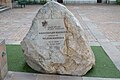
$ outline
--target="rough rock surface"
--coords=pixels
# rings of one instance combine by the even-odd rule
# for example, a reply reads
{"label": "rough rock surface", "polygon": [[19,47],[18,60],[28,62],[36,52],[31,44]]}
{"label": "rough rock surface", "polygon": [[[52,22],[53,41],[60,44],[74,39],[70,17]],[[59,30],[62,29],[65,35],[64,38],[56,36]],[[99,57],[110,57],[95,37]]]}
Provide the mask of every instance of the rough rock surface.
{"label": "rough rock surface", "polygon": [[75,75],[83,75],[87,73],[92,67],[95,63],[95,59],[94,55],[85,38],[83,30],[78,21],[70,11],[64,6],[56,2],[52,1],[44,5],[38,12],[32,23],[32,25],[28,33],[21,43],[22,47],[24,51],[25,58],[28,65],[35,70],[40,71],[38,72],[51,73],[66,74]]}

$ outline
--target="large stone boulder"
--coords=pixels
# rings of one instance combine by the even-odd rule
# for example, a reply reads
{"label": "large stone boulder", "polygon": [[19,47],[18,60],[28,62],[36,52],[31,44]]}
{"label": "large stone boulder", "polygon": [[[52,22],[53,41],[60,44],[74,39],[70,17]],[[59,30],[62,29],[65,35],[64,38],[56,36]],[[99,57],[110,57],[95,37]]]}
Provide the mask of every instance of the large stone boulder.
{"label": "large stone boulder", "polygon": [[38,12],[32,23],[32,26],[31,26],[29,31],[26,36],[21,43],[24,53],[27,64],[32,68],[40,72],[49,73],[65,74],[74,75],[83,75],[87,73],[92,67],[95,63],[95,58],[93,53],[85,38],[83,30],[78,21],[70,11],[64,6],[56,2],[52,1],[44,5]]}

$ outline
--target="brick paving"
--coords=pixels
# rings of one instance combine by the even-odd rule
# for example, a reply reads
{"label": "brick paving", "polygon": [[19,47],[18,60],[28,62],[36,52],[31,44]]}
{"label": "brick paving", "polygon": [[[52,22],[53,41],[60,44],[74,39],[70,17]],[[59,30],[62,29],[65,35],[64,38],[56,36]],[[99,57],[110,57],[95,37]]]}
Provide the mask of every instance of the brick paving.
{"label": "brick paving", "polygon": [[[78,6],[71,5],[67,5],[68,9],[73,12],[73,13],[77,18],[84,29],[88,39],[88,41],[92,42],[96,42],[96,38],[94,36],[88,28],[86,24],[83,23],[83,18],[87,23],[87,18],[89,23],[90,22],[94,23],[103,34],[111,41],[115,41],[120,42],[120,26],[120,9],[118,5],[76,5]],[[28,31],[30,26],[31,26],[32,21],[38,10],[41,6],[39,5],[33,5],[31,6],[26,6],[26,8],[15,8],[11,10],[6,11],[2,13],[0,13],[0,38],[5,38],[7,43],[11,43],[13,41],[21,41]],[[81,17],[82,16],[84,17]]]}
{"label": "brick paving", "polygon": [[25,36],[28,31],[30,26],[31,26],[32,21],[40,7],[42,6],[39,5],[34,5],[30,6],[26,6],[26,8],[16,8],[0,13],[0,38],[5,39],[6,39],[6,43],[11,44],[12,41],[12,43],[14,42],[18,42],[22,41],[23,37]]}
{"label": "brick paving", "polygon": [[98,27],[103,34],[104,32],[104,34],[110,41],[119,42],[120,42],[120,30],[119,32],[120,28],[120,23],[115,24],[117,23],[102,23],[97,25],[100,25]]}
{"label": "brick paving", "polygon": [[[72,8],[73,4],[72,6],[67,6],[73,13],[78,19],[80,22],[88,38],[87,38],[90,44],[90,45],[94,45],[95,46],[100,44],[104,50],[113,62],[118,69],[119,71],[120,69],[120,51],[117,49],[120,49],[113,44],[115,44],[120,42],[120,31],[119,33],[120,29],[120,9],[118,5],[108,5],[105,4],[101,5],[79,5],[75,6]],[[112,41],[112,45],[111,43]]]}
{"label": "brick paving", "polygon": [[[120,33],[120,10],[119,5],[104,5],[106,4],[100,5],[96,5],[97,4],[93,5],[80,5],[74,6],[74,8],[71,7],[73,6],[68,7],[70,6],[67,7],[72,11],[74,9],[75,12],[75,8],[77,12],[78,10],[78,14],[81,16],[83,16],[83,15],[89,19],[90,21],[88,22],[91,22],[95,24],[96,24],[96,25],[101,32],[111,41],[115,41],[120,42],[120,35],[119,37]],[[93,37],[90,38],[93,39]]]}

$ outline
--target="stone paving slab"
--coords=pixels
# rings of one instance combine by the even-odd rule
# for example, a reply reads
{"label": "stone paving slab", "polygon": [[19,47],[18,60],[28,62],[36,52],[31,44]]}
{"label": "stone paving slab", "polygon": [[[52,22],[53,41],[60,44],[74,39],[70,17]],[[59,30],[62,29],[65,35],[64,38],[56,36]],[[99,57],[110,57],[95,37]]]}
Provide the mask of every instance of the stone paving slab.
{"label": "stone paving slab", "polygon": [[120,46],[120,42],[112,42],[110,43],[116,46]]}
{"label": "stone paving slab", "polygon": [[119,70],[120,72],[120,52],[115,46],[110,43],[103,42],[102,44],[102,42],[100,43],[102,47],[107,54],[113,62],[115,65]]}
{"label": "stone paving slab", "polygon": [[106,41],[110,41],[108,40],[107,39],[104,35],[104,34],[98,30],[97,26],[90,22],[85,22],[92,33],[95,37],[96,39],[97,37],[98,42],[103,40]]}
{"label": "stone paving slab", "polygon": [[92,46],[101,46],[99,42],[89,42],[89,45]]}
{"label": "stone paving slab", "polygon": [[41,74],[29,73],[19,72],[15,72],[9,71],[7,75],[4,80],[82,80],[82,77],[74,76],[69,76],[57,75],[49,74],[51,75],[47,74]]}
{"label": "stone paving slab", "polygon": [[29,73],[17,72],[15,72],[9,71],[7,75],[4,80],[36,80],[37,74]]}
{"label": "stone paving slab", "polygon": [[[86,38],[87,36],[87,41],[90,42],[97,42],[97,40],[94,35],[93,36],[90,30],[84,30],[85,32]],[[88,37],[88,35],[89,35],[89,36]]]}
{"label": "stone paving slab", "polygon": [[73,76],[57,75],[53,75],[49,74],[51,75],[47,74],[41,74],[29,73],[19,72],[15,72],[9,71],[7,75],[4,80],[120,80],[120,78],[105,78],[91,77],[87,77]]}
{"label": "stone paving slab", "polygon": [[12,40],[8,40],[4,43],[11,45],[20,45],[21,41],[16,41]]}
{"label": "stone paving slab", "polygon": [[38,75],[37,76],[36,80],[60,80],[60,76],[58,75],[49,75],[43,74],[45,75],[40,74]]}
{"label": "stone paving slab", "polygon": [[92,77],[83,77],[82,76],[83,80],[120,80],[119,78],[104,78]]}
{"label": "stone paving slab", "polygon": [[60,80],[83,80],[82,77],[72,76],[60,76]]}

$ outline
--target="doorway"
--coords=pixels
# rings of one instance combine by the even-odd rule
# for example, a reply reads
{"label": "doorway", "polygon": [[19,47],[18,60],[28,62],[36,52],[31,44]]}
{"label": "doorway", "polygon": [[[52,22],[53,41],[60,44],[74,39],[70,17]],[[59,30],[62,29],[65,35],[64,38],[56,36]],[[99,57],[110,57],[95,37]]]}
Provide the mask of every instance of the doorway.
{"label": "doorway", "polygon": [[56,2],[63,3],[63,0],[56,0],[58,1]]}
{"label": "doorway", "polygon": [[102,0],[97,0],[97,3],[102,3]]}

